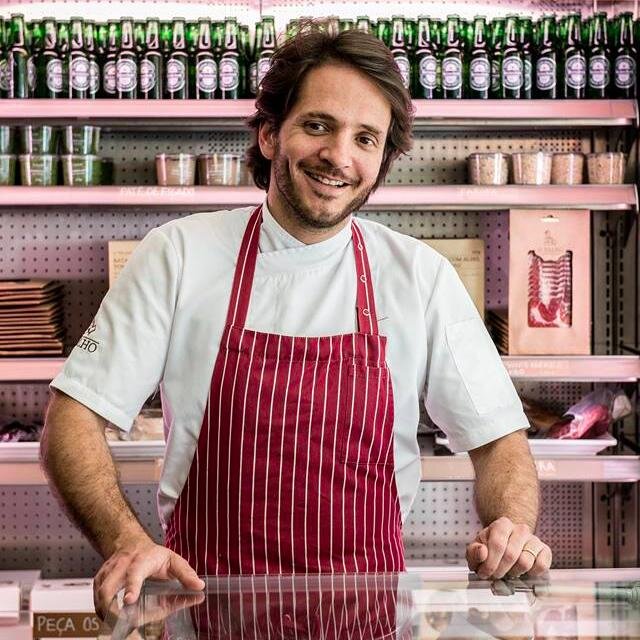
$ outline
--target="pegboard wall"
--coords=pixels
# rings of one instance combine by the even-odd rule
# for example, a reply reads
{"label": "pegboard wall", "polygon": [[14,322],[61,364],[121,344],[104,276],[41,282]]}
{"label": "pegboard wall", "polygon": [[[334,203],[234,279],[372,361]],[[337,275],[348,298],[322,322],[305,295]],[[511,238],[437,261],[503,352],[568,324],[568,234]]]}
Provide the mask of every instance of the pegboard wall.
{"label": "pegboard wall", "polygon": [[[0,513],[4,514],[0,522],[0,570],[38,568],[49,578],[89,577],[95,575],[103,560],[59,508],[48,487],[20,487],[2,486],[0,490]],[[473,503],[473,485],[469,482],[450,483],[422,483],[404,529],[407,563],[412,566],[443,564],[464,564],[466,545],[474,539],[480,525]],[[554,549],[554,567],[593,567],[592,524],[590,516],[591,485],[574,483],[543,485],[539,535]],[[156,485],[130,485],[124,488],[126,495],[145,527],[158,542],[162,542],[162,534],[155,508]]]}
{"label": "pegboard wall", "polygon": [[[107,288],[107,241],[141,239],[150,229],[189,213],[127,209],[95,210],[50,208],[0,210],[0,278],[43,277],[63,281],[67,353],[91,321]],[[50,14],[62,19],[78,14],[101,20],[112,15],[173,17],[179,15],[191,20],[204,14],[217,20],[229,14],[252,26],[261,14],[274,15],[279,29],[291,17],[332,14],[378,16],[458,13],[462,16],[501,15],[514,11],[536,16],[545,11],[581,10],[587,16],[593,9],[637,11],[637,2],[583,2],[576,0],[525,2],[498,0],[490,5],[473,1],[423,2],[360,2],[350,5],[332,0],[315,4],[302,0],[171,3],[160,0],[82,2],[78,0],[38,2],[0,2],[0,13],[23,12],[28,19]],[[90,576],[99,567],[100,559],[63,515],[46,487],[0,487],[0,569],[39,567],[47,577]],[[558,151],[589,150],[590,134],[574,130],[525,132],[418,132],[411,155],[399,159],[389,174],[387,184],[461,184],[466,182],[465,159],[475,151]],[[404,533],[411,564],[462,561],[466,545],[480,526],[472,503],[472,483],[422,483]],[[486,246],[486,299],[488,308],[506,305],[508,290],[508,214],[504,212],[391,212],[359,214],[418,238],[483,238]],[[104,130],[100,155],[114,159],[116,184],[155,185],[153,156],[160,152],[243,152],[250,140],[247,132],[171,132],[167,131],[127,132]],[[592,485],[577,483],[543,484],[540,535],[554,547],[556,566],[592,566],[593,558]],[[27,421],[40,418],[48,397],[47,384],[1,384],[0,389],[0,414]],[[521,394],[548,402],[554,410],[564,410],[590,389],[590,385],[543,382],[516,384]],[[145,525],[160,540],[156,508],[156,485],[127,486],[126,493]],[[601,265],[608,267],[613,256],[603,240],[594,236],[592,245]],[[595,272],[597,290],[608,289],[607,267]],[[598,309],[594,322],[604,322],[612,310]],[[606,214],[592,214],[602,229]]]}

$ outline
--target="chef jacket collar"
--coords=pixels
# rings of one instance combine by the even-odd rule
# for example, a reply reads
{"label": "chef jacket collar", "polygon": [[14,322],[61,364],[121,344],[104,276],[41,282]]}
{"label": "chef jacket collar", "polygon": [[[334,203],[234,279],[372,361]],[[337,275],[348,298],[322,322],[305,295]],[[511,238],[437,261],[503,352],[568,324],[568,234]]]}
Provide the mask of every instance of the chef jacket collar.
{"label": "chef jacket collar", "polygon": [[263,222],[259,242],[260,254],[258,264],[269,271],[291,271],[316,267],[332,256],[339,256],[351,241],[351,223],[347,224],[339,233],[327,240],[307,245],[297,239],[287,232],[275,219],[270,212],[265,198],[263,205]]}

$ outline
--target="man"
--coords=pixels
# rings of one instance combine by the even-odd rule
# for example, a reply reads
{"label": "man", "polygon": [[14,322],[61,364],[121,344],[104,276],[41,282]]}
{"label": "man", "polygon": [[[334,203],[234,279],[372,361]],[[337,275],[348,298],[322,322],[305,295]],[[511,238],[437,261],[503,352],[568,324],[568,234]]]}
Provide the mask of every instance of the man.
{"label": "man", "polygon": [[[264,204],[231,212],[198,214],[168,223],[148,234],[103,302],[90,329],[97,348],[92,354],[77,347],[54,382],[43,442],[43,460],[52,483],[75,520],[106,560],[95,579],[96,607],[102,612],[118,590],[125,588],[125,602],[136,601],[144,578],[177,578],[189,589],[203,588],[202,574],[391,571],[404,569],[401,528],[421,479],[416,434],[420,399],[457,450],[469,450],[475,468],[477,509],[485,527],[467,548],[467,564],[482,577],[541,573],[551,566],[551,551],[534,533],[538,509],[538,479],[524,433],[527,423],[520,401],[475,308],[450,264],[423,243],[352,215],[382,181],[394,158],[410,149],[411,102],[388,50],[375,38],[353,30],[334,36],[309,29],[279,49],[265,78],[250,125],[256,133],[248,158],[256,184],[268,191]],[[125,430],[160,381],[168,440],[158,499],[166,546],[154,544],[122,496],[103,432],[107,420]]]}

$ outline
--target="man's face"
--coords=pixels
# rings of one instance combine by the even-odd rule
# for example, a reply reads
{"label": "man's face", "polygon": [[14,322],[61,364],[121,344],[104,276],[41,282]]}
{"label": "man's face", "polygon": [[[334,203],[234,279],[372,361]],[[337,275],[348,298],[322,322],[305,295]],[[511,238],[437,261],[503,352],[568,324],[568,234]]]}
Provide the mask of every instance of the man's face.
{"label": "man's face", "polygon": [[336,226],[365,203],[378,177],[391,118],[391,110],[388,101],[372,81],[352,67],[335,63],[329,63],[310,71],[303,81],[297,101],[277,134],[260,136],[262,153],[272,161],[269,193],[269,203],[306,228],[325,229]]}

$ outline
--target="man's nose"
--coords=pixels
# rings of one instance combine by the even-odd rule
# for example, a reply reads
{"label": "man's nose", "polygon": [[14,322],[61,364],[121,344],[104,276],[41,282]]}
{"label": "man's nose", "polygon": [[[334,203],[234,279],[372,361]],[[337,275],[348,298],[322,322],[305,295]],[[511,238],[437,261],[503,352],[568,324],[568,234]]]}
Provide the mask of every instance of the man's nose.
{"label": "man's nose", "polygon": [[343,169],[351,166],[352,162],[352,143],[349,135],[338,133],[327,138],[326,143],[319,152],[319,158],[329,163],[335,168]]}

